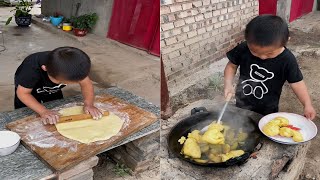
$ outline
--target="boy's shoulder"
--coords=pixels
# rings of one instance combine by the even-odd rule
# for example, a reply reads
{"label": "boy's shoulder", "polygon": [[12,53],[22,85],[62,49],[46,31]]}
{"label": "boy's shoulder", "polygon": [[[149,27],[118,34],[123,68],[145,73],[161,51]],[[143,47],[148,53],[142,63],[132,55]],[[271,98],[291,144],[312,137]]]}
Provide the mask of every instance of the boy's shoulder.
{"label": "boy's shoulder", "polygon": [[40,58],[45,57],[49,55],[50,51],[41,51],[43,52],[39,52],[33,53],[27,56],[25,59],[29,59]]}
{"label": "boy's shoulder", "polygon": [[240,56],[245,56],[249,54],[250,54],[250,49],[249,49],[246,41],[241,41],[243,42],[238,43],[234,48],[229,51],[231,53],[237,54],[240,58]]}
{"label": "boy's shoulder", "polygon": [[291,50],[286,47],[285,48],[286,54],[284,54],[288,57],[293,58],[291,59],[296,59],[295,55],[293,54]]}
{"label": "boy's shoulder", "polygon": [[43,64],[48,58],[48,54],[49,56],[50,51],[41,51],[43,52],[39,52],[33,53],[29,55],[23,60],[23,64]]}
{"label": "boy's shoulder", "polygon": [[31,69],[35,70],[40,69],[41,66],[45,64],[46,64],[47,58],[48,60],[48,55],[50,51],[44,51],[42,52],[37,52],[29,55],[24,59],[19,67],[18,66],[17,72],[18,72],[22,69]]}
{"label": "boy's shoulder", "polygon": [[275,58],[273,58],[278,60],[278,62],[282,62],[282,64],[295,63],[297,62],[295,55],[286,47],[285,46],[285,50]]}
{"label": "boy's shoulder", "polygon": [[248,42],[244,41],[242,42],[237,45],[232,49],[226,53],[226,55],[229,60],[230,61],[234,64],[236,65],[240,65],[241,59],[243,59],[243,57],[248,57],[248,56],[250,53],[250,51],[247,45],[247,43]]}
{"label": "boy's shoulder", "polygon": [[237,46],[236,46],[232,49],[237,49],[239,51],[249,51],[249,49],[246,41],[243,41],[239,43],[238,42]]}

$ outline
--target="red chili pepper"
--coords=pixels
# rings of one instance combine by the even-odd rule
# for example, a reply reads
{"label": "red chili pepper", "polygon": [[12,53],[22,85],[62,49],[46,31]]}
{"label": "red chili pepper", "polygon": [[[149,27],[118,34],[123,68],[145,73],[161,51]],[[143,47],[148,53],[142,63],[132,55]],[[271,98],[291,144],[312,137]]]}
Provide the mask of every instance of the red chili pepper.
{"label": "red chili pepper", "polygon": [[292,125],[286,125],[288,126],[284,126],[293,130],[294,130],[298,131],[302,129],[299,129],[301,128],[295,127]]}
{"label": "red chili pepper", "polygon": [[295,127],[290,128],[297,131],[302,129],[296,127]]}

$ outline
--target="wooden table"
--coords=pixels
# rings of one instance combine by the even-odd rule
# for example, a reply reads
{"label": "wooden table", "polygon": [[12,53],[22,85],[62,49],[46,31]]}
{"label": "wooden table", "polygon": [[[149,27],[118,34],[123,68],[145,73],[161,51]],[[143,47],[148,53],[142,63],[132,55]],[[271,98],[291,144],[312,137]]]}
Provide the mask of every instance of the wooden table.
{"label": "wooden table", "polygon": [[[43,177],[50,176],[53,172],[33,155],[30,151],[26,150],[23,146],[20,145],[16,152],[8,156],[0,157],[0,175],[1,179],[10,179],[14,178],[19,179],[38,179]],[[147,102],[140,97],[136,96],[129,92],[118,88],[113,87],[97,93],[98,94],[109,94],[141,108],[149,112],[151,112],[159,116],[160,112],[159,107]],[[103,152],[126,143],[147,135],[151,133],[155,132],[159,130],[160,124],[158,120],[156,122],[124,139],[120,142],[109,147],[107,147],[99,151]],[[17,110],[10,112],[0,113],[0,128],[4,128],[5,124],[29,116],[33,112],[26,108],[22,109]],[[47,104],[45,105],[49,108],[60,106],[67,103],[81,101],[81,96],[75,96],[67,99],[56,101]]]}

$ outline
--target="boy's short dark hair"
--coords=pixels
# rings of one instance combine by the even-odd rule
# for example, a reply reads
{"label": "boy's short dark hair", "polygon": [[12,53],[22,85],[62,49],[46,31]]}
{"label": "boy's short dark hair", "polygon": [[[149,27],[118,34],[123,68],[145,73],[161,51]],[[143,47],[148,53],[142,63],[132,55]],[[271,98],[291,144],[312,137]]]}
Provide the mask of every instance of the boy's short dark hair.
{"label": "boy's short dark hair", "polygon": [[245,31],[245,38],[247,42],[253,44],[261,46],[267,46],[276,45],[285,46],[288,40],[289,36],[289,31],[287,23],[280,17],[279,16],[271,15],[261,15],[252,19],[247,25]]}
{"label": "boy's short dark hair", "polygon": [[69,81],[78,81],[82,80],[86,77],[87,77],[90,71],[91,66],[91,62],[89,57],[86,53],[81,50],[77,48],[71,47],[59,47],[50,52],[49,55],[48,60],[46,64],[47,73],[51,76],[55,78],[59,77]]}

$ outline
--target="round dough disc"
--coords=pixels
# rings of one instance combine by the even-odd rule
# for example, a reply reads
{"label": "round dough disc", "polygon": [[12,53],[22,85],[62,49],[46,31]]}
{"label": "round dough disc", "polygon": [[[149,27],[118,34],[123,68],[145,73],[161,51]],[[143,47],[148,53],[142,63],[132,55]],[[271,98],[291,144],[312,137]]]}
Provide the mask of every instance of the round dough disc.
{"label": "round dough disc", "polygon": [[[71,122],[63,123],[59,123],[55,125],[58,131],[62,136],[78,141],[82,143],[89,143],[102,140],[106,140],[114,136],[120,131],[124,121],[117,116],[113,114],[109,114],[109,116],[105,116],[98,120],[89,119],[85,120]],[[83,106],[73,106],[75,107],[66,108],[59,111],[59,113],[65,116],[80,114],[84,114]]]}

